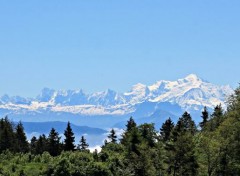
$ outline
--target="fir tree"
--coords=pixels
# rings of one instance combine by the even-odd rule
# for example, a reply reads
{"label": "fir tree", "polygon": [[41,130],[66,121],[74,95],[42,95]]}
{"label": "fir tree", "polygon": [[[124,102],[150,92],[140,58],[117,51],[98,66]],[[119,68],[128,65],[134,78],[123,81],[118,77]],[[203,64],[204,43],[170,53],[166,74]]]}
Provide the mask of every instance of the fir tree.
{"label": "fir tree", "polygon": [[174,143],[173,145],[174,149],[172,151],[168,151],[167,157],[168,163],[168,175],[184,175],[188,176],[197,175],[197,170],[198,166],[194,150],[195,147],[193,142],[193,138],[190,132],[187,132],[180,135]]}
{"label": "fir tree", "polygon": [[41,154],[45,151],[48,151],[48,141],[45,135],[43,134],[44,135],[40,135],[36,143],[36,154]]}
{"label": "fir tree", "polygon": [[129,120],[127,123],[126,127],[127,127],[126,131],[131,131],[131,129],[136,127],[137,126],[133,118],[131,116]]}
{"label": "fir tree", "polygon": [[48,139],[48,153],[49,151],[50,155],[55,156],[59,155],[61,153],[61,149],[60,138],[58,132],[55,132],[57,131],[53,128],[52,128],[49,134]]}
{"label": "fir tree", "polygon": [[224,121],[223,110],[221,105],[222,104],[218,105],[214,108],[214,111],[211,116],[211,130],[213,130],[219,127],[222,122]]}
{"label": "fir tree", "polygon": [[141,135],[144,141],[145,143],[146,141],[147,146],[150,147],[154,147],[156,145],[157,133],[154,127],[154,124],[149,124],[145,123],[141,125],[138,128]]}
{"label": "fir tree", "polygon": [[170,118],[166,120],[163,124],[160,130],[160,133],[162,141],[163,141],[165,142],[170,140],[170,136],[172,131],[174,127],[174,123],[172,122],[171,118]]}
{"label": "fir tree", "polygon": [[82,136],[79,144],[77,148],[82,151],[87,151],[89,146],[88,143],[87,143],[85,138],[83,137],[85,136]]}
{"label": "fir tree", "polygon": [[30,144],[30,150],[31,154],[36,154],[34,155],[38,154],[36,152],[37,143],[37,139],[34,135],[31,139]]}
{"label": "fir tree", "polygon": [[73,151],[75,148],[75,144],[74,146],[75,139],[74,134],[70,125],[70,122],[68,122],[67,127],[64,133],[65,137],[64,144],[64,150],[67,151]]}
{"label": "fir tree", "polygon": [[0,120],[0,152],[1,152],[8,149],[8,150],[13,151],[13,148],[14,150],[16,144],[14,142],[15,137],[14,134],[13,125],[9,120],[7,116],[5,118]]}
{"label": "fir tree", "polygon": [[129,142],[127,141],[129,138],[129,136],[132,130],[132,129],[136,128],[137,125],[132,117],[131,116],[128,122],[127,120],[126,130],[122,135],[122,139],[120,139],[120,142],[124,145],[125,145]]}
{"label": "fir tree", "polygon": [[203,129],[208,121],[209,115],[207,109],[207,107],[205,106],[203,111],[202,112],[202,117],[201,115],[202,119],[202,122],[200,122],[200,127]]}
{"label": "fir tree", "polygon": [[113,128],[110,132],[109,136],[108,134],[108,139],[109,139],[111,143],[116,143],[117,142],[117,138],[116,133],[114,129]]}
{"label": "fir tree", "polygon": [[195,154],[194,148],[195,148],[193,140],[195,134],[197,130],[196,131],[196,126],[189,113],[185,112],[182,116],[178,121],[171,134],[171,140],[167,144],[166,148],[167,152],[167,158],[165,162],[168,164],[168,170],[167,168],[168,175],[196,175],[198,166]]}
{"label": "fir tree", "polygon": [[25,153],[28,152],[29,148],[29,145],[27,141],[26,134],[25,134],[23,126],[21,122],[20,121],[17,125],[16,130],[16,152],[21,152]]}
{"label": "fir tree", "polygon": [[190,114],[188,112],[184,112],[184,113],[181,118],[180,117],[175,127],[175,130],[179,133],[186,132],[190,132],[193,136],[196,133],[197,129],[195,123],[192,119]]}
{"label": "fir tree", "polygon": [[137,155],[140,154],[139,149],[139,147],[138,147],[141,143],[143,141],[140,133],[137,127],[133,128],[132,127],[129,137],[127,147],[129,151],[128,151],[129,153],[132,152],[136,153]]}

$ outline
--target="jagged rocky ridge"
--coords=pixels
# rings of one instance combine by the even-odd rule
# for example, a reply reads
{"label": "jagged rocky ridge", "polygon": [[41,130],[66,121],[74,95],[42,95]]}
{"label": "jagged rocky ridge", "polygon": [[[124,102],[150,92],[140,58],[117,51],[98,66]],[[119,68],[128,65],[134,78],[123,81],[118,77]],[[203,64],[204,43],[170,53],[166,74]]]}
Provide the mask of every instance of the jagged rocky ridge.
{"label": "jagged rocky ridge", "polygon": [[83,90],[62,90],[56,91],[52,89],[44,88],[40,94],[35,98],[25,98],[18,96],[10,97],[6,94],[0,98],[0,107],[2,111],[18,113],[25,113],[46,111],[57,112],[66,112],[76,114],[87,115],[120,115],[129,114],[135,112],[137,105],[146,102],[152,102],[156,103],[167,102],[179,105],[182,109],[190,111],[195,110],[199,110],[204,106],[211,108],[221,103],[224,108],[226,99],[233,91],[230,86],[218,86],[203,80],[195,75],[191,74],[182,79],[178,79],[177,81],[164,81],[166,80],[159,81],[152,85],[148,86],[140,83],[133,86],[131,90],[125,93],[118,93],[109,89],[105,91],[89,94],[84,93]]}

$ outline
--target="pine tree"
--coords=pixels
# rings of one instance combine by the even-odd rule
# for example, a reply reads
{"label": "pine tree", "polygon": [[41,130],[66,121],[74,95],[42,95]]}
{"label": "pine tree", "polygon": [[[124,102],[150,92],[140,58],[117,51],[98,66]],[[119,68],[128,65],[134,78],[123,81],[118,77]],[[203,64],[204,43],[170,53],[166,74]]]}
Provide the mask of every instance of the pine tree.
{"label": "pine tree", "polygon": [[96,148],[93,153],[93,158],[95,162],[98,162],[99,158],[98,156],[98,152]]}
{"label": "pine tree", "polygon": [[16,144],[14,142],[15,137],[14,132],[13,125],[9,120],[7,116],[5,118],[0,120],[0,154],[3,151],[9,149],[7,150],[13,151],[13,148],[14,150]]}
{"label": "pine tree", "polygon": [[168,175],[184,175],[188,176],[197,175],[197,170],[198,166],[195,154],[194,148],[195,148],[192,135],[188,132],[181,134],[174,143],[173,145],[174,149],[175,150],[169,151],[168,152]]}
{"label": "pine tree", "polygon": [[81,151],[87,151],[89,146],[88,143],[87,143],[85,138],[83,137],[85,136],[82,136],[79,144],[77,148]]}
{"label": "pine tree", "polygon": [[24,128],[21,122],[19,122],[16,127],[16,152],[21,152],[25,153],[28,152],[29,148],[29,144],[28,144],[26,135],[24,131]]}
{"label": "pine tree", "polygon": [[180,132],[190,132],[193,136],[196,133],[197,129],[195,123],[192,119],[190,114],[188,112],[184,112],[184,113],[180,119],[179,117],[179,120],[176,126],[176,129]]}
{"label": "pine tree", "polygon": [[31,139],[30,144],[30,150],[31,154],[37,155],[35,154],[37,154],[36,151],[37,143],[37,139],[34,135]]}
{"label": "pine tree", "polygon": [[67,127],[64,133],[65,137],[64,144],[64,150],[67,151],[73,151],[75,148],[75,144],[74,146],[75,139],[74,134],[70,125],[70,122],[68,122]]}
{"label": "pine tree", "polygon": [[127,123],[126,127],[127,127],[126,131],[131,131],[131,129],[136,127],[137,126],[133,118],[131,116],[129,120]]}
{"label": "pine tree", "polygon": [[140,154],[139,149],[139,147],[138,147],[141,143],[143,140],[139,131],[137,127],[133,128],[132,127],[129,137],[127,147],[129,151],[128,151],[129,153],[132,152],[136,153],[137,155]]}
{"label": "pine tree", "polygon": [[109,139],[111,143],[117,143],[117,138],[116,133],[114,129],[113,128],[110,132],[109,136],[108,134],[108,139]]}
{"label": "pine tree", "polygon": [[36,154],[43,154],[44,151],[48,151],[48,140],[44,134],[42,135],[40,135],[36,143]]}
{"label": "pine tree", "polygon": [[214,108],[214,111],[211,116],[211,120],[212,124],[211,126],[211,130],[213,130],[219,127],[222,122],[224,121],[223,110],[221,105],[222,104],[218,105]]}
{"label": "pine tree", "polygon": [[168,170],[167,168],[168,175],[196,175],[198,166],[194,150],[195,146],[193,141],[194,135],[197,131],[196,126],[189,113],[185,112],[182,116],[178,121],[171,134],[171,140],[168,142],[166,147],[167,151],[167,158],[165,162],[168,164]]}
{"label": "pine tree", "polygon": [[171,118],[170,118],[166,120],[165,123],[164,122],[160,130],[160,133],[162,141],[163,141],[165,142],[170,140],[170,136],[172,131],[174,127],[174,123],[172,122]]}
{"label": "pine tree", "polygon": [[202,117],[201,115],[202,119],[202,122],[200,123],[200,127],[203,129],[208,121],[209,116],[208,111],[206,106],[205,106],[203,111],[202,112]]}
{"label": "pine tree", "polygon": [[141,125],[138,128],[141,135],[143,139],[147,145],[147,146],[152,148],[156,145],[157,133],[154,127],[154,124],[151,124],[145,123]]}
{"label": "pine tree", "polygon": [[52,128],[49,134],[48,139],[48,153],[49,151],[50,155],[55,156],[59,155],[61,153],[61,149],[60,138],[58,132],[55,132],[57,131],[53,128]]}
{"label": "pine tree", "polygon": [[137,127],[137,125],[132,117],[131,116],[128,122],[127,120],[126,130],[122,135],[122,139],[120,139],[121,144],[126,145],[127,145],[128,141],[127,141],[129,138],[129,136],[132,130],[133,129]]}

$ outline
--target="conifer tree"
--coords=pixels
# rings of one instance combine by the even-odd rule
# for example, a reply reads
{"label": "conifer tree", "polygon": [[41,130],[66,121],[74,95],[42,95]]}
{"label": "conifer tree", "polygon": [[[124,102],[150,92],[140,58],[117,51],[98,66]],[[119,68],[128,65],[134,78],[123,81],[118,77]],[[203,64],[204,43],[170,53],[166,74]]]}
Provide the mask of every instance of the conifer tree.
{"label": "conifer tree", "polygon": [[154,124],[151,124],[145,123],[143,124],[138,127],[139,129],[139,131],[143,139],[146,143],[148,147],[154,147],[156,145],[157,133],[154,127]]}
{"label": "conifer tree", "polygon": [[61,153],[61,149],[60,138],[58,132],[55,132],[57,131],[53,128],[52,128],[49,134],[48,139],[48,153],[49,151],[50,155],[55,156],[59,155]]}
{"label": "conifer tree", "polygon": [[178,132],[190,132],[193,136],[196,133],[197,129],[195,123],[192,119],[190,114],[188,112],[184,112],[184,113],[180,119],[179,117],[179,120],[176,126],[176,129],[180,131]]}
{"label": "conifer tree", "polygon": [[200,127],[203,129],[208,121],[209,116],[208,111],[206,106],[205,106],[203,111],[202,112],[202,117],[201,115],[202,119],[202,122],[200,122]]}
{"label": "conifer tree", "polygon": [[174,149],[169,151],[168,151],[167,155],[168,171],[168,175],[189,175],[187,176],[197,175],[197,170],[198,166],[197,161],[195,154],[194,148],[195,148],[193,140],[193,138],[190,132],[185,132],[187,133],[182,133],[173,144]]}
{"label": "conifer tree", "polygon": [[116,133],[114,129],[113,128],[110,132],[109,136],[108,134],[108,139],[109,139],[111,143],[117,143],[117,138]]}
{"label": "conifer tree", "polygon": [[29,148],[29,146],[26,135],[24,131],[24,128],[21,122],[19,122],[16,127],[16,144],[15,148],[16,152],[21,152],[25,153],[28,152]]}
{"label": "conifer tree", "polygon": [[129,120],[127,123],[126,127],[127,127],[126,131],[131,131],[131,129],[136,127],[137,126],[133,118],[131,116]]}
{"label": "conifer tree", "polygon": [[129,152],[133,152],[137,154],[137,155],[140,154],[139,149],[139,147],[138,147],[141,143],[142,142],[142,138],[140,133],[137,127],[133,128],[132,128],[130,133],[128,142],[127,147],[130,150],[127,152],[131,153]]}
{"label": "conifer tree", "polygon": [[15,139],[13,125],[9,120],[7,116],[6,117],[0,120],[0,154],[3,151],[9,149],[7,150],[13,151],[13,150],[15,146],[14,139]]}
{"label": "conifer tree", "polygon": [[36,152],[37,143],[37,139],[34,135],[31,139],[30,144],[30,150],[31,154],[36,154],[34,155],[38,154]]}
{"label": "conifer tree", "polygon": [[135,129],[137,125],[132,117],[130,117],[129,121],[127,121],[126,129],[124,133],[122,135],[122,139],[120,139],[121,144],[126,145],[127,145],[130,133],[131,133],[132,129]]}
{"label": "conifer tree", "polygon": [[170,136],[172,131],[174,127],[174,123],[172,122],[171,118],[168,118],[163,124],[160,130],[160,133],[162,141],[163,141],[165,142],[170,140]]}
{"label": "conifer tree", "polygon": [[214,108],[214,111],[211,116],[211,130],[213,130],[219,127],[220,124],[224,121],[223,110],[221,105],[222,104],[218,105]]}
{"label": "conifer tree", "polygon": [[44,134],[42,135],[40,135],[36,143],[36,154],[41,154],[45,151],[48,151],[48,140]]}
{"label": "conifer tree", "polygon": [[77,148],[82,151],[87,151],[89,146],[88,143],[87,143],[85,138],[83,137],[85,136],[82,136],[79,144]]}
{"label": "conifer tree", "polygon": [[64,144],[64,150],[67,151],[73,151],[75,148],[75,144],[74,146],[75,139],[74,134],[70,125],[70,122],[68,122],[67,125],[67,127],[64,133],[65,137]]}
{"label": "conifer tree", "polygon": [[166,148],[167,150],[167,157],[166,162],[168,165],[168,175],[196,175],[198,166],[196,158],[194,149],[195,147],[193,140],[194,135],[196,132],[196,126],[189,113],[185,112],[182,116],[178,121],[171,134],[171,139]]}
{"label": "conifer tree", "polygon": [[98,152],[96,148],[93,153],[93,158],[95,162],[98,162],[99,158],[98,156]]}

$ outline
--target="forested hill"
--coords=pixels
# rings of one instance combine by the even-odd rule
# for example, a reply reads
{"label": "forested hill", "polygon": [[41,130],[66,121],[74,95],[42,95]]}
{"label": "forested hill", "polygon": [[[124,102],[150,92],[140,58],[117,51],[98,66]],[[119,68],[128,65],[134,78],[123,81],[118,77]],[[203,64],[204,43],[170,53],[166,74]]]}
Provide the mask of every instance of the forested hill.
{"label": "forested hill", "polygon": [[228,103],[227,111],[225,113],[221,105],[217,105],[214,109],[213,113],[209,114],[208,109],[204,108],[202,115],[202,121],[196,125],[191,116],[188,112],[184,112],[175,125],[170,117],[163,123],[160,129],[155,129],[153,124],[146,124],[137,125],[132,117],[129,119],[126,125],[126,129],[119,141],[113,128],[103,146],[101,151],[89,152],[88,144],[83,135],[76,147],[74,143],[75,139],[70,123],[67,124],[64,132],[65,138],[63,142],[60,142],[59,133],[53,128],[51,129],[48,136],[42,135],[38,138],[34,137],[28,143],[23,127],[21,123],[15,125],[6,118],[0,119],[0,175],[19,176],[27,175],[32,176],[41,175],[70,176],[154,176],[170,175],[175,176],[239,176],[240,174],[240,86],[231,97]]}

